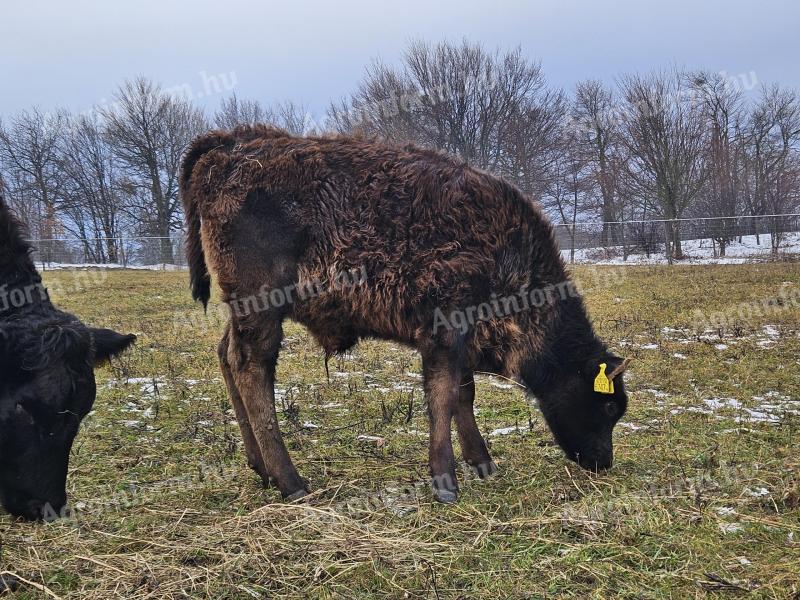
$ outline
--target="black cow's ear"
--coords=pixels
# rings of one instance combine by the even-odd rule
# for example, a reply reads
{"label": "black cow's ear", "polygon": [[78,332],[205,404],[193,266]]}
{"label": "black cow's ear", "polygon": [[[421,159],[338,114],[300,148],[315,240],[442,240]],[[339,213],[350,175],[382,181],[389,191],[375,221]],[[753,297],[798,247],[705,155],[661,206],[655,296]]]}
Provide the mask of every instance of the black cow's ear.
{"label": "black cow's ear", "polygon": [[95,366],[99,365],[128,348],[136,339],[134,334],[123,335],[109,329],[94,328],[90,328],[95,347],[94,362]]}

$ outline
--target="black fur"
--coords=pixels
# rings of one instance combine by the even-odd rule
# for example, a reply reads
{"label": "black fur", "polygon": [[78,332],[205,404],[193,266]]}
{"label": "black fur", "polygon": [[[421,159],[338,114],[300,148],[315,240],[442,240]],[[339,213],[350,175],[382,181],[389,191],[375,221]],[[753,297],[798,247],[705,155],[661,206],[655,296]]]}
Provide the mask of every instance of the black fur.
{"label": "black fur", "polygon": [[69,454],[81,420],[91,410],[96,392],[93,368],[96,363],[124,350],[136,339],[134,335],[122,336],[108,330],[92,329],[81,323],[77,318],[54,307],[29,254],[31,249],[22,236],[22,229],[0,196],[0,349],[0,502],[10,513],[29,519],[47,518],[59,514],[66,503],[66,482]]}

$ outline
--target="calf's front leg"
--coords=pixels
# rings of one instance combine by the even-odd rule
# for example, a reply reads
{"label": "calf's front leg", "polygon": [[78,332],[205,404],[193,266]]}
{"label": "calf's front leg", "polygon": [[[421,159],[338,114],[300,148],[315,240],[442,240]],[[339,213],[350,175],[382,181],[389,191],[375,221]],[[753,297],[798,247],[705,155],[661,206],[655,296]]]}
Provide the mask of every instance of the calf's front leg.
{"label": "calf's front leg", "polygon": [[424,388],[430,423],[429,463],[434,499],[444,503],[454,503],[458,496],[458,483],[456,478],[455,461],[451,437],[451,424],[458,399],[462,373],[459,361],[447,350],[438,350],[423,358]]}

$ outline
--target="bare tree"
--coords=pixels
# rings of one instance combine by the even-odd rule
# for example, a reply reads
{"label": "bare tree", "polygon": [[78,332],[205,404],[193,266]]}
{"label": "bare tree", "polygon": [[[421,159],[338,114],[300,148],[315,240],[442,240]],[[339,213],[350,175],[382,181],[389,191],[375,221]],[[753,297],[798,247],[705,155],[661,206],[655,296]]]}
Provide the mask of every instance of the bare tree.
{"label": "bare tree", "polygon": [[546,192],[558,170],[564,148],[565,135],[564,122],[568,109],[568,103],[563,93],[559,90],[543,92],[536,100],[521,106],[516,114],[512,116],[500,129],[499,152],[501,159],[493,171],[516,184],[535,198],[540,199]]}
{"label": "bare tree", "polygon": [[592,168],[593,182],[598,191],[601,202],[600,216],[603,223],[601,242],[604,247],[610,244],[621,244],[623,232],[621,227],[613,227],[609,223],[619,221],[623,217],[617,196],[618,160],[620,131],[613,92],[605,87],[599,80],[589,80],[579,83],[576,88],[571,126],[584,135],[574,136],[575,143],[583,147]]}
{"label": "bare tree", "polygon": [[[751,113],[747,127],[747,159],[752,180],[752,193],[746,196],[752,215],[780,214],[788,210],[795,198],[793,176],[796,163],[794,159],[800,142],[800,101],[795,91],[774,86],[762,88],[761,97]],[[781,219],[770,217],[772,252],[777,254],[782,237]]]}
{"label": "bare tree", "polygon": [[63,200],[59,209],[70,216],[70,224],[66,226],[77,236],[84,240],[85,252],[93,262],[119,262],[119,240],[123,210],[123,196],[120,186],[120,169],[112,148],[104,134],[104,125],[95,113],[72,118],[60,148],[60,162],[64,180]]}
{"label": "bare tree", "polygon": [[690,77],[689,85],[701,109],[706,125],[705,131],[708,172],[707,186],[699,201],[699,212],[704,216],[723,218],[715,222],[709,232],[711,238],[718,246],[720,255],[725,257],[727,245],[734,239],[736,232],[736,221],[730,217],[738,216],[742,193],[742,178],[744,154],[742,127],[743,117],[742,94],[738,86],[732,85],[729,79],[720,74],[705,72],[695,72]]}
{"label": "bare tree", "polygon": [[215,113],[213,121],[215,126],[222,129],[232,129],[239,125],[251,125],[257,123],[268,123],[281,128],[295,135],[306,135],[316,131],[316,126],[306,106],[300,103],[288,101],[266,109],[258,100],[239,100],[235,94],[228,98],[224,99],[220,107]]}
{"label": "bare tree", "polygon": [[560,227],[556,228],[557,234],[563,229],[568,237],[570,262],[574,264],[578,219],[590,208],[593,189],[592,172],[585,148],[575,139],[578,132],[573,131],[565,137],[562,145],[556,153],[557,156],[552,166],[552,175],[549,179],[546,193],[541,198],[542,204],[548,212],[555,216]]}
{"label": "bare tree", "polygon": [[629,191],[641,199],[655,198],[664,219],[664,235],[668,261],[683,258],[680,234],[680,221],[685,211],[703,188],[705,177],[705,125],[701,109],[683,86],[684,76],[676,71],[646,75],[629,75],[621,80],[622,93],[626,102],[622,140],[628,152],[629,160],[626,166],[627,183]]}
{"label": "bare tree", "polygon": [[[0,123],[0,157],[8,174],[6,184],[13,191],[10,195],[24,201],[28,205],[24,213],[28,215],[31,233],[42,239],[53,239],[57,233],[58,225],[56,211],[61,192],[61,178],[59,174],[58,145],[65,132],[66,115],[61,111],[50,115],[35,108],[30,111],[23,111],[12,119],[7,127]],[[46,255],[48,245],[44,244],[40,250]]]}
{"label": "bare tree", "polygon": [[162,262],[173,262],[173,249],[170,237],[171,232],[180,226],[180,204],[178,198],[178,174],[181,156],[192,139],[208,128],[203,113],[185,100],[165,94],[159,86],[143,77],[124,83],[117,92],[114,105],[102,112],[106,125],[108,138],[127,175],[127,187],[134,216],[141,224],[141,233],[161,237],[160,252]]}
{"label": "bare tree", "polygon": [[285,130],[294,135],[310,135],[321,131],[312,117],[308,108],[305,104],[292,101],[287,101],[274,106],[271,110],[272,115],[269,122]]}
{"label": "bare tree", "polygon": [[270,121],[271,116],[267,110],[256,100],[239,100],[235,93],[229,97],[222,100],[220,107],[215,113],[213,119],[214,126],[220,129],[232,129],[239,125],[252,125],[258,123],[265,123]]}
{"label": "bare tree", "polygon": [[341,132],[357,132],[397,142],[412,142],[458,155],[473,165],[507,177],[535,195],[543,192],[546,186],[547,168],[555,158],[551,148],[559,142],[561,121],[565,107],[563,93],[547,90],[540,65],[526,60],[518,50],[506,53],[488,52],[481,45],[464,42],[458,45],[445,42],[437,45],[414,41],[406,52],[402,66],[395,68],[376,62],[369,68],[358,90],[351,98],[332,105],[329,110],[330,127]]}

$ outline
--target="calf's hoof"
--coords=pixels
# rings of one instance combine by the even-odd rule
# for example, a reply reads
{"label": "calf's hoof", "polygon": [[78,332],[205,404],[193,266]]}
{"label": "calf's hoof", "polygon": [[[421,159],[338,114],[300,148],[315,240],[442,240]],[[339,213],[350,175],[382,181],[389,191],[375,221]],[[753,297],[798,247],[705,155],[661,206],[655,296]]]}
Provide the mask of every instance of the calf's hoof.
{"label": "calf's hoof", "polygon": [[433,494],[435,500],[441,503],[446,504],[452,504],[458,501],[458,495],[457,491],[455,491],[444,489],[434,489]]}
{"label": "calf's hoof", "polygon": [[284,500],[287,502],[294,502],[308,496],[309,492],[302,488],[288,495],[284,496]]}
{"label": "calf's hoof", "polygon": [[472,469],[479,478],[483,480],[488,479],[492,477],[498,473],[498,468],[494,461],[490,461],[488,462],[471,465]]}

